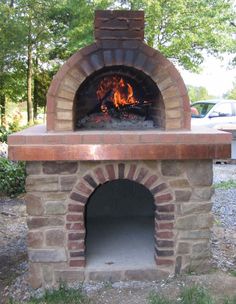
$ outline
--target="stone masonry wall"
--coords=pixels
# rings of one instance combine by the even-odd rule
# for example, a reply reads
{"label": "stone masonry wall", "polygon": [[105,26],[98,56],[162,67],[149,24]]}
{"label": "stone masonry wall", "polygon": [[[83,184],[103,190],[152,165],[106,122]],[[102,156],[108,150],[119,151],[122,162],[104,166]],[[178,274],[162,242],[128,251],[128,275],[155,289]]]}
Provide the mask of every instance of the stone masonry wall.
{"label": "stone masonry wall", "polygon": [[[79,162],[27,162],[27,180],[26,185],[27,191],[26,195],[29,231],[28,236],[29,259],[30,265],[29,278],[31,285],[35,288],[42,286],[53,286],[61,279],[67,281],[81,281],[95,278],[93,274],[86,273],[85,235],[84,215],[87,199],[99,184],[116,179],[129,179],[144,185],[153,194],[155,205],[155,248],[153,252],[157,266],[152,275],[152,279],[159,279],[159,276],[179,273],[190,270],[198,271],[204,269],[208,263],[210,254],[209,249],[210,228],[212,224],[211,206],[210,199],[212,192],[212,160],[203,160],[199,161],[139,161],[101,162],[97,161]],[[115,278],[120,279],[134,278],[133,274],[128,271],[116,274]],[[135,277],[142,277],[140,273]]]}

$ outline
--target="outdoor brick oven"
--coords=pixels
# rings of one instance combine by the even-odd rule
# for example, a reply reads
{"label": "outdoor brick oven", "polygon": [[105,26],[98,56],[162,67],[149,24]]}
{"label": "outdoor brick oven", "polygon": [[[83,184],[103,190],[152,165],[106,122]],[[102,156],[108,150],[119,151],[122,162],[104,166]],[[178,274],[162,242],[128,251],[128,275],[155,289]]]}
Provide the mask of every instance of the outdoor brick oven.
{"label": "outdoor brick oven", "polygon": [[12,160],[25,160],[27,164],[26,196],[28,217],[28,248],[30,267],[30,281],[33,287],[54,285],[61,279],[65,281],[139,279],[157,280],[166,276],[180,273],[190,269],[197,271],[205,268],[210,259],[209,240],[212,221],[210,198],[212,194],[212,159],[230,157],[231,134],[205,129],[191,129],[189,100],[183,80],[173,64],[161,54],[144,43],[144,14],[140,11],[97,11],[95,15],[95,42],[74,54],[60,69],[53,79],[47,97],[47,126],[36,126],[9,136],[9,155]]}

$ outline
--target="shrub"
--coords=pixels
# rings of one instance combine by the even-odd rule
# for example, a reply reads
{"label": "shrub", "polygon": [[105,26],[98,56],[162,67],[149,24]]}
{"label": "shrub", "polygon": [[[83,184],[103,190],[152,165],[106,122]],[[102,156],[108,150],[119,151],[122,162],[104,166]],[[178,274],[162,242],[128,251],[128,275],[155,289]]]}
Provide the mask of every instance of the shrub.
{"label": "shrub", "polygon": [[25,163],[23,162],[13,162],[5,158],[0,158],[0,192],[12,197],[16,196],[24,192],[25,190],[25,180],[26,176],[25,167]]}
{"label": "shrub", "polygon": [[7,130],[4,126],[0,126],[0,142],[7,142],[7,137],[11,132]]}

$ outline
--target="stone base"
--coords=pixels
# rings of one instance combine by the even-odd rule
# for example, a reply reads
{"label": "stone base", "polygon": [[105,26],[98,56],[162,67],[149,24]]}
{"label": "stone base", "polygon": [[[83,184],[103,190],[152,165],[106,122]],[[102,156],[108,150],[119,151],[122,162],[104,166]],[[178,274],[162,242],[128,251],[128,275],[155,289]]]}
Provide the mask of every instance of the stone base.
{"label": "stone base", "polygon": [[[169,275],[173,275],[192,270],[196,271],[210,259],[209,246],[210,230],[213,220],[210,200],[212,193],[212,160],[166,161],[135,161],[111,162],[107,161],[43,162],[27,162],[27,169],[26,196],[29,228],[28,241],[30,268],[30,281],[33,287],[46,286],[54,286],[59,279],[67,281],[101,280],[119,280],[123,279],[158,280]],[[121,179],[127,179],[135,183],[139,183],[148,189],[152,196],[155,209],[155,245],[153,249],[156,265],[153,269],[128,269],[117,270],[101,271],[87,271],[86,266],[86,236],[85,213],[87,200],[99,185],[111,181]]]}

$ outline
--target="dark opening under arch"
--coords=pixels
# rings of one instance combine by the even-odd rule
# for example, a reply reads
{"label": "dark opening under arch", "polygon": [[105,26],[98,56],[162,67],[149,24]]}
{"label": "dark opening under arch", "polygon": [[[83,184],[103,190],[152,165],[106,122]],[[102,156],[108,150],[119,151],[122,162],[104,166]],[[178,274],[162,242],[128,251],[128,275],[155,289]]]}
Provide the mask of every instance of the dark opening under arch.
{"label": "dark opening under arch", "polygon": [[86,235],[86,266],[91,269],[105,269],[111,267],[118,269],[128,265],[130,268],[151,267],[155,266],[154,257],[154,199],[150,191],[144,186],[136,182],[125,179],[117,179],[103,184],[96,188],[88,200],[85,213]]}

